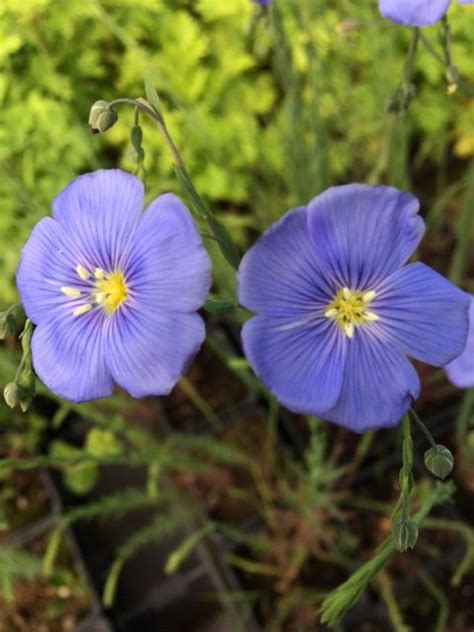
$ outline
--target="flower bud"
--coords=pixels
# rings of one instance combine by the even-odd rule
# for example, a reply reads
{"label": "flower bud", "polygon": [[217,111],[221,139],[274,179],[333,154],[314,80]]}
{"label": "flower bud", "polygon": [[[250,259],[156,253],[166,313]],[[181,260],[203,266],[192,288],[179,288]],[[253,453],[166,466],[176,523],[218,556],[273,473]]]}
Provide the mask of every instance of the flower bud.
{"label": "flower bud", "polygon": [[427,469],[435,476],[444,480],[453,470],[454,462],[454,458],[449,449],[442,445],[438,444],[426,451],[424,455],[424,462]]}
{"label": "flower bud", "polygon": [[409,549],[413,549],[418,539],[418,526],[411,520],[404,517],[398,517],[392,521],[392,534],[397,550],[403,552],[407,551]]}
{"label": "flower bud", "polygon": [[12,335],[15,334],[17,326],[16,321],[10,311],[0,312],[0,340],[3,340]]}
{"label": "flower bud", "polygon": [[6,404],[12,409],[19,405],[21,397],[21,390],[15,382],[11,382],[6,385],[3,393]]}
{"label": "flower bud", "polygon": [[114,125],[118,118],[117,114],[113,109],[109,107],[108,102],[103,100],[99,100],[92,105],[89,117],[89,124],[91,131],[95,134],[103,132],[109,129]]}

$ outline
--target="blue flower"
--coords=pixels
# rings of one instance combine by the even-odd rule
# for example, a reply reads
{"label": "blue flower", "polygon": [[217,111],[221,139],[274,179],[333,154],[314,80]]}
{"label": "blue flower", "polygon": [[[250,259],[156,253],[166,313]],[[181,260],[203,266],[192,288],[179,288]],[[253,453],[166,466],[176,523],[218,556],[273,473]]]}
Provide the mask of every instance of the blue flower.
{"label": "blue flower", "polygon": [[446,372],[449,380],[455,385],[461,388],[470,388],[474,387],[474,299],[472,297],[470,307],[470,324],[467,344],[461,355],[446,366]]}
{"label": "blue flower", "polygon": [[170,391],[200,347],[204,338],[204,323],[195,312],[205,301],[210,285],[209,262],[198,233],[188,211],[178,198],[170,194],[160,196],[142,213],[144,195],[143,186],[138,178],[119,170],[102,170],[76,178],[53,201],[53,217],[40,219],[23,249],[17,275],[17,285],[26,314],[36,325],[32,340],[33,365],[38,376],[53,392],[70,401],[77,402],[111,395],[114,381],[135,397],[166,394]]}
{"label": "blue flower", "polygon": [[[389,19],[398,24],[420,27],[428,26],[433,24],[441,19],[447,11],[451,0],[379,0],[379,8],[380,12],[384,17]],[[462,4],[466,5],[473,4],[474,0],[457,0]]]}
{"label": "blue flower", "polygon": [[265,6],[271,4],[272,0],[251,0],[256,4],[257,4]]}
{"label": "blue flower", "polygon": [[423,263],[404,264],[416,248],[424,232],[424,223],[417,213],[420,204],[413,196],[390,187],[353,184],[332,188],[313,199],[308,206],[289,211],[260,238],[244,257],[238,270],[238,293],[240,304],[257,314],[245,324],[242,333],[245,355],[256,373],[282,404],[293,411],[317,416],[358,432],[396,425],[420,392],[419,378],[405,355],[438,366],[444,366],[462,352],[467,338],[469,297]]}

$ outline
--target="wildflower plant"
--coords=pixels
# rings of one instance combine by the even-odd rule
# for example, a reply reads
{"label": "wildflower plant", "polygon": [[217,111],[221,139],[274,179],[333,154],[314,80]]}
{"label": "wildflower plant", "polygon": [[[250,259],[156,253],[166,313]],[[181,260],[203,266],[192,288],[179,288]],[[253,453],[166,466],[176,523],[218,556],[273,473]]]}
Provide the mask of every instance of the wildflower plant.
{"label": "wildflower plant", "polygon": [[242,336],[245,353],[254,370],[279,401],[293,411],[318,416],[358,432],[396,425],[420,393],[420,382],[406,355],[436,366],[445,366],[465,349],[468,326],[469,297],[437,273],[420,262],[404,265],[422,239],[424,224],[418,213],[418,202],[415,197],[392,188],[348,185],[330,189],[312,200],[307,206],[292,210],[269,229],[244,256],[238,272],[238,294],[241,305],[257,314],[244,325]]}
{"label": "wildflower plant", "polygon": [[[40,219],[24,246],[17,272],[17,285],[26,320],[22,336],[22,358],[15,380],[3,392],[8,406],[28,409],[35,391],[35,375],[60,398],[74,403],[112,395],[115,383],[134,397],[168,394],[192,361],[206,336],[199,308],[221,313],[235,311],[237,302],[229,297],[206,300],[211,286],[210,263],[201,238],[223,255],[232,288],[236,269],[238,304],[254,313],[241,329],[245,358],[232,358],[233,365],[269,404],[270,449],[274,448],[279,402],[292,411],[310,416],[310,450],[303,475],[274,485],[289,508],[274,502],[272,485],[267,486],[256,476],[266,516],[273,516],[276,534],[288,512],[304,546],[294,547],[295,565],[284,575],[279,587],[289,587],[312,552],[315,519],[321,527],[331,524],[321,535],[323,558],[334,541],[331,518],[337,526],[340,515],[335,485],[341,483],[344,467],[334,461],[324,470],[323,426],[314,416],[358,433],[401,424],[402,466],[399,477],[400,496],[392,515],[392,533],[373,556],[322,603],[322,620],[334,625],[396,552],[415,547],[420,526],[433,506],[452,497],[455,488],[451,483],[434,486],[412,513],[414,461],[411,418],[421,427],[431,445],[425,454],[425,466],[435,477],[445,479],[453,470],[454,458],[446,447],[436,443],[411,407],[420,394],[420,379],[408,358],[445,368],[449,379],[460,387],[473,387],[472,343],[474,304],[468,295],[422,262],[407,263],[421,241],[425,228],[415,196],[392,187],[351,184],[328,188],[331,179],[329,145],[324,146],[326,113],[332,109],[314,69],[321,69],[309,29],[295,42],[287,42],[274,58],[281,89],[293,95],[291,143],[303,115],[297,108],[307,107],[319,153],[317,186],[304,168],[291,195],[301,201],[326,188],[306,205],[292,209],[264,232],[242,259],[229,227],[257,227],[237,216],[227,225],[214,214],[197,189],[166,126],[161,101],[149,81],[144,82],[146,98],[94,102],[88,124],[93,134],[106,133],[118,121],[117,105],[134,107],[134,123],[130,134],[137,174],[145,176],[143,133],[139,118],[145,114],[153,121],[171,155],[176,179],[194,214],[173,194],[160,195],[143,211],[144,187],[140,179],[116,168],[78,176],[53,200],[52,217]],[[451,59],[449,27],[445,16],[450,0],[379,0],[380,13],[396,23],[414,27],[402,80],[388,110],[403,116],[416,91],[413,78],[416,51],[420,41],[445,71],[450,96],[460,87],[469,92]],[[212,458],[235,460],[217,441],[187,436],[151,445],[130,443],[131,453],[113,450],[93,464],[125,463],[149,467],[147,493],[113,499],[109,510],[152,504],[157,496],[157,473],[163,468],[197,471]],[[121,567],[130,555],[156,537],[168,535],[190,519],[186,510],[174,521],[162,516],[135,536],[120,552],[105,586],[105,604],[111,605]],[[254,11],[255,17],[267,16],[277,42],[293,22],[304,31],[311,14],[296,3],[287,16],[281,2],[253,0],[254,5],[271,6],[271,11]],[[29,461],[8,460],[8,468],[76,464],[82,450],[52,454]],[[218,522],[209,522],[191,536],[168,565],[171,573],[201,538],[218,529]],[[19,304],[0,314],[0,339],[14,335],[19,328]],[[440,21],[441,57],[419,28]],[[179,453],[180,440],[199,453],[194,458]],[[366,180],[382,182],[383,164]],[[301,162],[295,160],[289,180],[297,180]],[[254,464],[238,455],[238,463],[253,472]],[[270,113],[274,85],[261,112]],[[103,506],[89,507],[88,516],[101,514]],[[307,70],[309,82],[294,81]],[[270,147],[279,142],[269,134]],[[370,434],[360,441],[370,446]],[[248,39],[258,24],[253,20]],[[249,365],[263,384],[250,374]]]}
{"label": "wildflower plant", "polygon": [[158,196],[142,214],[144,190],[140,179],[119,170],[103,170],[78,177],[58,195],[53,204],[53,217],[40,220],[23,249],[17,275],[18,290],[27,316],[36,325],[31,344],[34,369],[42,381],[59,396],[74,402],[110,396],[115,381],[135,397],[168,393],[182,374],[201,345],[205,335],[203,321],[196,311],[205,301],[210,285],[209,261],[196,228],[187,210],[179,199],[171,195]]}

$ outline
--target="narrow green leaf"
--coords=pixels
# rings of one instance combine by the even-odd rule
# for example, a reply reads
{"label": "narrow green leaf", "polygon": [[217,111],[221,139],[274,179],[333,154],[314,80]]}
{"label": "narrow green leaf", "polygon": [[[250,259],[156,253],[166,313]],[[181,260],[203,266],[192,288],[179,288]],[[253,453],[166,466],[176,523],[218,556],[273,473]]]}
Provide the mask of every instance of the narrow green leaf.
{"label": "narrow green leaf", "polygon": [[147,77],[145,77],[144,80],[145,91],[147,99],[150,105],[151,105],[158,115],[162,116],[161,103],[157,92]]}

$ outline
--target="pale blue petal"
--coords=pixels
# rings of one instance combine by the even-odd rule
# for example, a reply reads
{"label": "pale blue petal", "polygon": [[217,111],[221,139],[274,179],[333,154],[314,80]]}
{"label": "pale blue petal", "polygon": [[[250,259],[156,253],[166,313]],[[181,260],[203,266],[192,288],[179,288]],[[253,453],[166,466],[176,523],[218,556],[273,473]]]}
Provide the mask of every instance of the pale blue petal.
{"label": "pale blue petal", "polygon": [[150,395],[164,395],[169,393],[178,380],[185,372],[189,364],[201,346],[205,336],[204,324],[199,315],[169,312],[150,306],[147,310],[126,304],[120,309],[115,318],[111,318],[107,331],[107,341],[106,350],[107,364],[115,381],[133,397],[138,398]]}
{"label": "pale blue petal", "polygon": [[123,268],[127,260],[129,245],[141,216],[144,196],[143,185],[139,179],[118,169],[100,170],[80,176],[68,185],[53,201],[53,216],[76,244],[84,259],[75,263],[90,267],[100,267],[107,271]]}
{"label": "pale blue petal", "polygon": [[421,263],[414,263],[397,271],[377,288],[377,296],[369,307],[381,318],[376,324],[401,352],[423,362],[436,366],[444,366],[460,354],[465,347],[468,329],[469,296],[457,288],[446,279],[427,266]]}
{"label": "pale blue petal", "polygon": [[156,198],[144,213],[140,221],[130,250],[129,261],[126,272],[127,283],[134,300],[144,304],[150,304],[153,308],[177,312],[189,312],[199,309],[207,298],[211,283],[210,262],[196,227],[188,211],[182,202],[175,195],[167,194]]}
{"label": "pale blue petal", "polygon": [[36,324],[49,320],[54,317],[55,313],[71,306],[71,299],[66,297],[61,291],[61,287],[65,286],[74,287],[80,290],[84,288],[84,284],[77,275],[75,268],[80,255],[68,235],[58,223],[51,218],[43,218],[35,227],[22,250],[16,277],[17,285],[23,306],[28,317]]}
{"label": "pale blue petal", "polygon": [[412,26],[422,27],[432,25],[443,17],[449,6],[451,0],[379,0],[379,9],[381,14],[386,18],[398,24]]}
{"label": "pale blue petal", "polygon": [[106,366],[102,321],[104,317],[100,311],[96,310],[74,318],[69,312],[58,313],[56,318],[41,324],[35,329],[32,340],[32,356],[34,369],[41,381],[58,396],[72,402],[78,402],[110,396],[113,390],[111,375]]}
{"label": "pale blue petal", "polygon": [[346,286],[354,290],[369,290],[405,263],[420,242],[424,231],[424,222],[418,215],[419,204],[417,199],[410,194],[401,192],[391,187],[353,184],[331,188],[314,198],[308,207],[308,223],[310,234],[319,264],[319,272],[334,283],[340,288]]}
{"label": "pale blue petal", "polygon": [[355,330],[354,337],[349,341],[343,382],[340,396],[335,406],[321,415],[323,419],[345,427],[350,430],[361,433],[371,430],[390,427],[398,424],[411,405],[413,400],[418,397],[420,388],[419,379],[413,367],[405,357],[389,343],[378,338],[374,333],[370,324]]}
{"label": "pale blue petal", "polygon": [[323,317],[304,317],[300,320],[293,321],[272,316],[260,315],[254,317],[243,326],[242,337],[245,354],[255,372],[267,387],[281,403],[294,412],[318,415],[336,402],[341,388],[347,340],[339,328],[334,323]]}
{"label": "pale blue petal", "polygon": [[459,356],[446,366],[446,372],[449,380],[455,385],[461,388],[470,388],[474,387],[474,300],[471,298],[470,309],[470,323],[467,343],[463,352]]}
{"label": "pale blue petal", "polygon": [[318,270],[314,247],[309,238],[306,208],[298,208],[287,213],[263,234],[244,256],[239,267],[237,278],[239,303],[248,309],[255,312],[290,318],[312,313],[325,307],[332,300],[337,288],[327,283]]}

